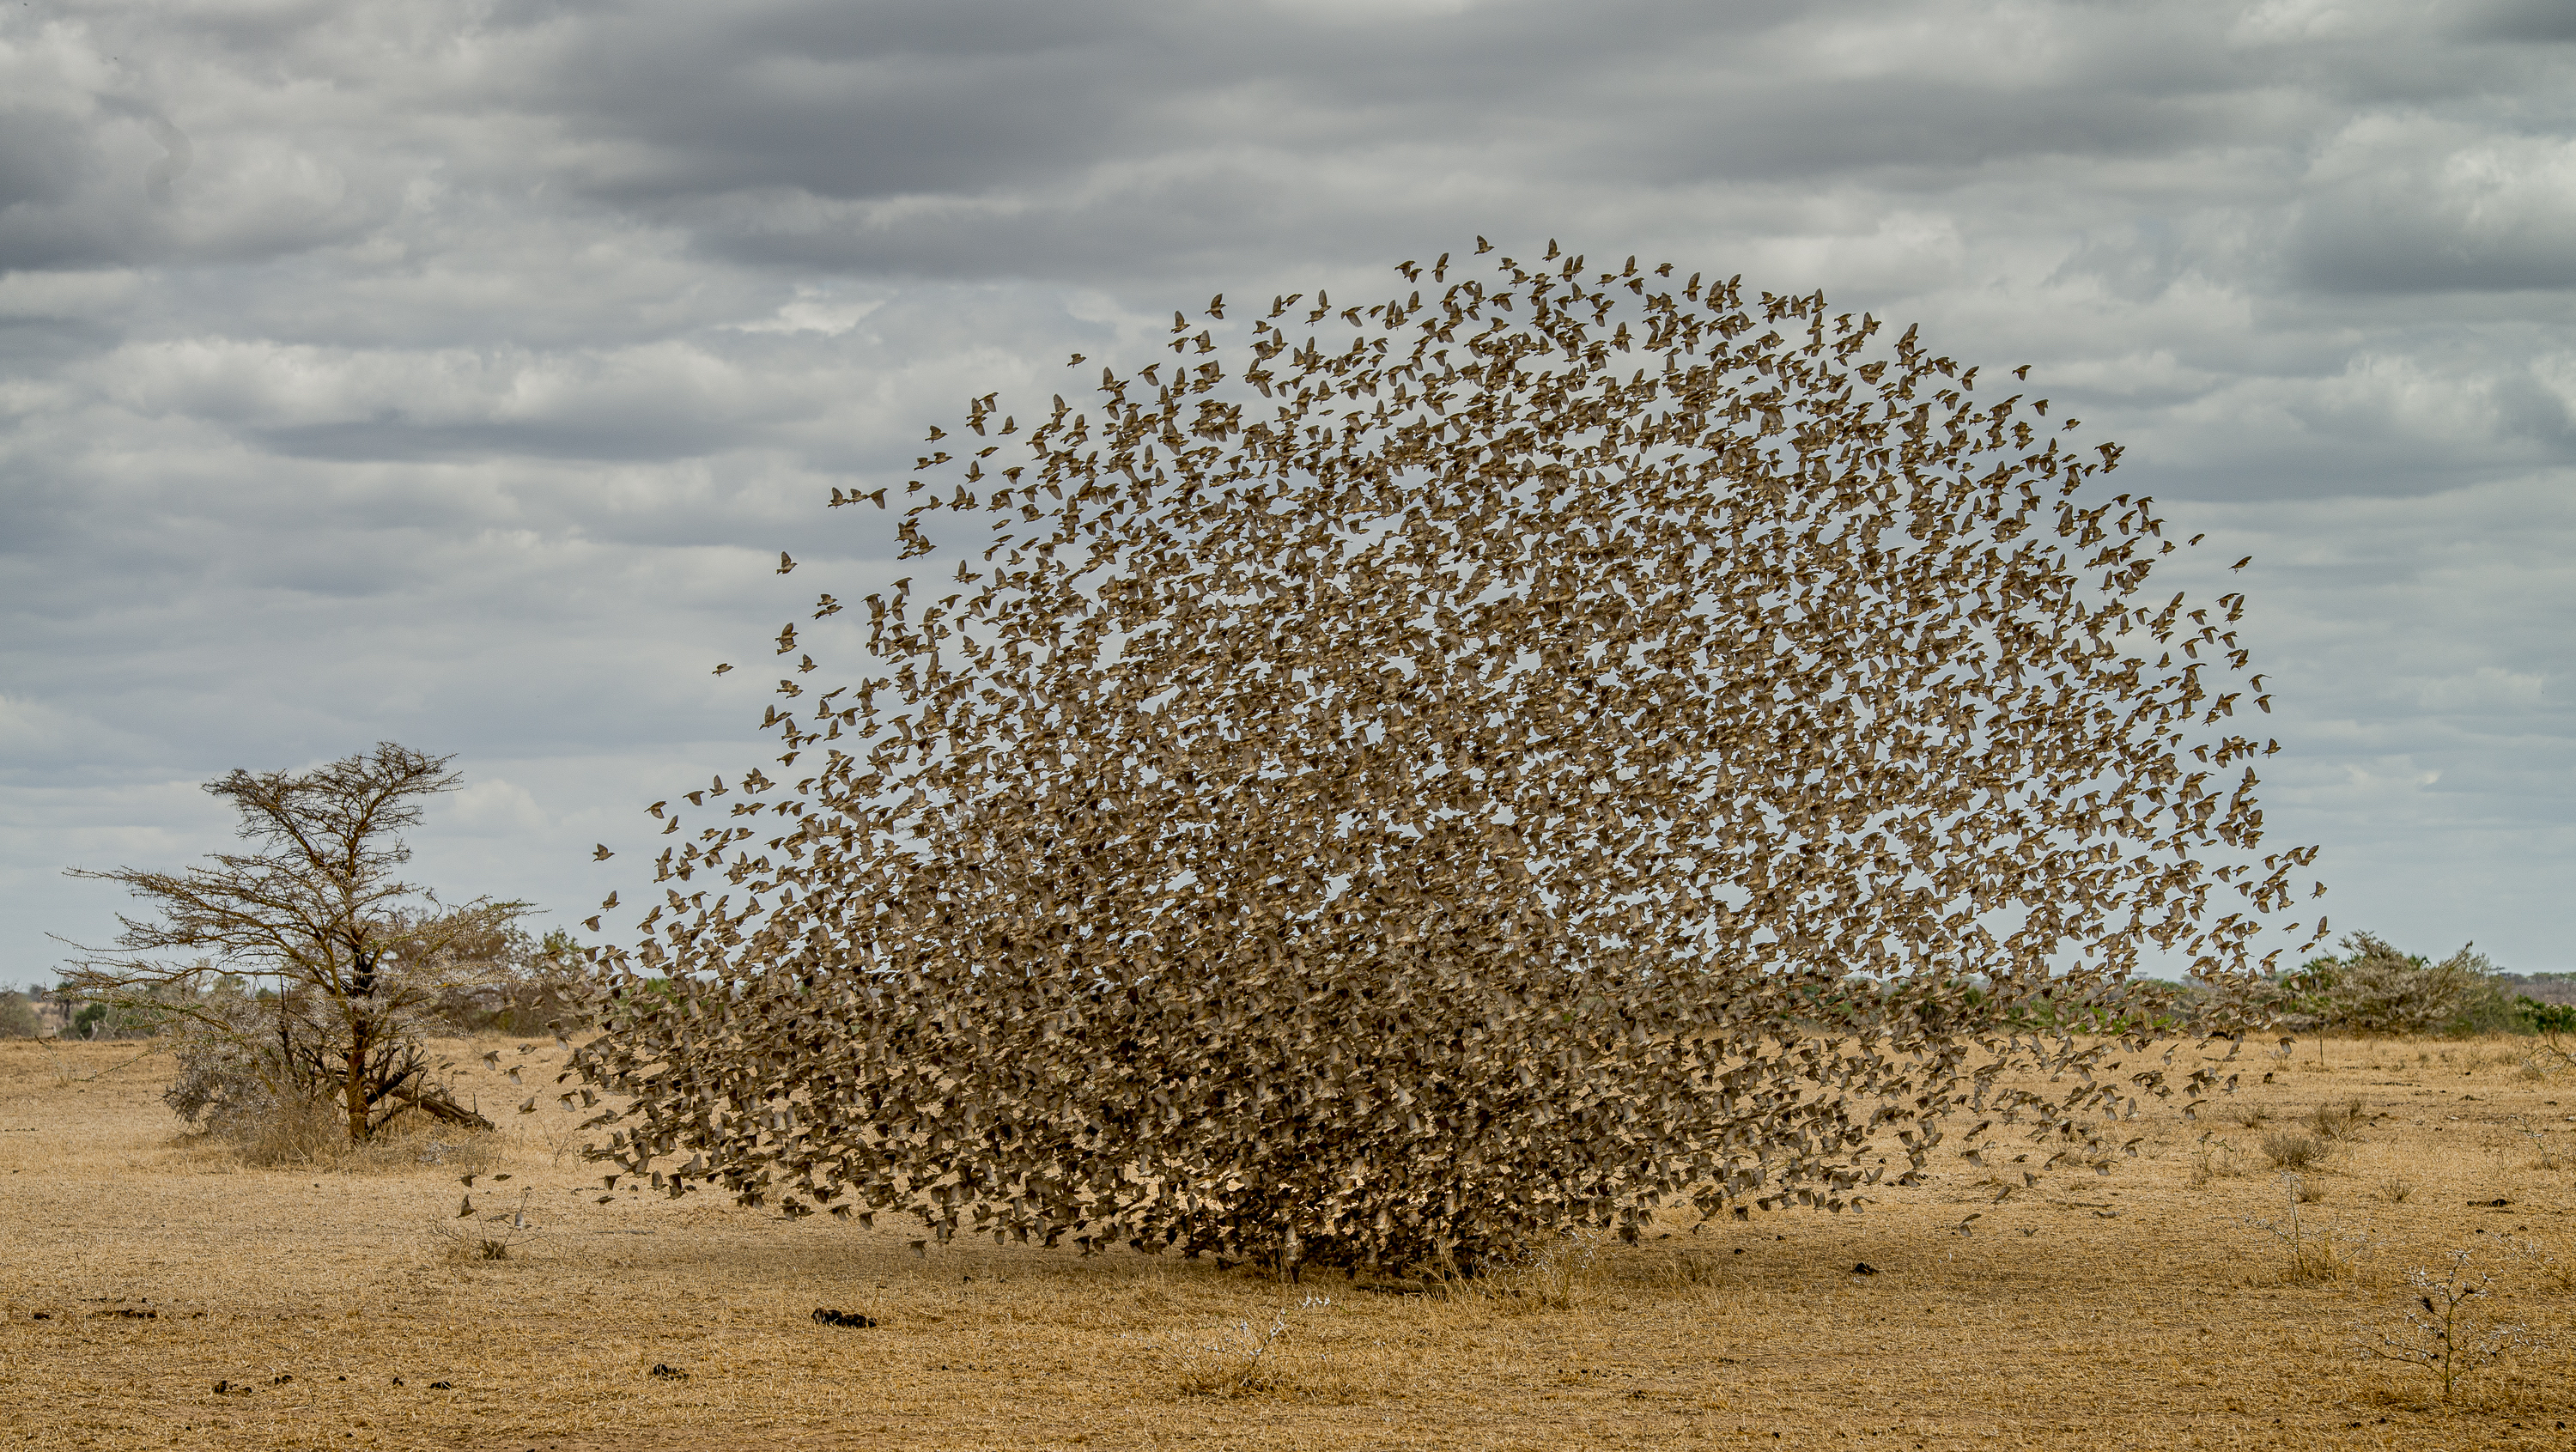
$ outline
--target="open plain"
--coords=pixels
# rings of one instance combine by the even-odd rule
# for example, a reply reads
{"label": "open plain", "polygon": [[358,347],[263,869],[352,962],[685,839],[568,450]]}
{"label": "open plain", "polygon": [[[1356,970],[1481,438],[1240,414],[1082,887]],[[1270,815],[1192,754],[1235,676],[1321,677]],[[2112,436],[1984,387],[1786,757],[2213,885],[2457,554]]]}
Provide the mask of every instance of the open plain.
{"label": "open plain", "polygon": [[[157,1097],[169,1064],[137,1044],[0,1045],[0,1447],[636,1449],[723,1447],[1792,1448],[2576,1448],[2576,1075],[2535,1066],[2527,1040],[2308,1042],[2288,1060],[2250,1053],[2245,1089],[2194,1124],[2154,1108],[2136,1159],[2005,1194],[2000,1176],[1943,1154],[1930,1184],[1890,1192],[1861,1216],[1790,1210],[1667,1230],[1637,1246],[1575,1244],[1462,1292],[1323,1275],[1292,1285],[1203,1261],[967,1244],[915,1253],[904,1230],[602,1188],[554,1094],[551,1040],[443,1044],[500,1133],[409,1132],[363,1152],[262,1169],[185,1134]],[[2428,1371],[2364,1354],[2405,1327],[2409,1270],[2444,1269],[2458,1250],[2495,1279],[2454,1340],[2518,1323],[2526,1344],[2468,1370],[2449,1399]],[[818,1309],[874,1324],[818,1323]]]}

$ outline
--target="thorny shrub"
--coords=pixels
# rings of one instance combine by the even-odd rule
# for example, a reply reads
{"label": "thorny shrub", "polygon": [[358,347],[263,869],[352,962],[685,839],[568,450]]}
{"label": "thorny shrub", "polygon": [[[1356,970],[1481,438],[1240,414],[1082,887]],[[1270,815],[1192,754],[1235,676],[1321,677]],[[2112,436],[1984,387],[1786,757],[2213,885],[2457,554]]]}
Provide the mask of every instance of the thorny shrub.
{"label": "thorny shrub", "polygon": [[2400,1329],[2383,1334],[2376,1343],[2365,1346],[2366,1356],[2418,1367],[2435,1381],[2444,1400],[2450,1400],[2464,1379],[2532,1342],[2525,1326],[2497,1323],[2487,1309],[2493,1299],[2492,1273],[2469,1274],[2470,1250],[2453,1250],[2448,1270],[2440,1275],[2422,1267],[2408,1271],[2405,1280],[2413,1295]]}

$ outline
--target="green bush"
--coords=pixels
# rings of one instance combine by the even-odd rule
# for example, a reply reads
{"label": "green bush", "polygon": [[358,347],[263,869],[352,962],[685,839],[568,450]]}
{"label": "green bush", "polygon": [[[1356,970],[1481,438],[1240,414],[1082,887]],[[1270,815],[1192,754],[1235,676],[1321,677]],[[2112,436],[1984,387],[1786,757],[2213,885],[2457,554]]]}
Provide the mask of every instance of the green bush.
{"label": "green bush", "polygon": [[2527,996],[2516,996],[2513,1007],[2514,1028],[2519,1032],[2552,1036],[2576,1034],[2576,1005],[2542,1003]]}
{"label": "green bush", "polygon": [[2347,1033],[2396,1035],[2469,1034],[2510,1030],[2518,1020],[2493,963],[2469,944],[2440,962],[2401,951],[2373,933],[2357,932],[2343,938],[2344,957],[2322,956],[2265,982],[2261,995],[2285,1027]]}
{"label": "green bush", "polygon": [[84,1002],[71,1016],[63,1037],[86,1040],[149,1038],[161,1032],[170,1015],[153,1005],[186,996],[180,990],[161,991],[124,1003],[95,1000]]}

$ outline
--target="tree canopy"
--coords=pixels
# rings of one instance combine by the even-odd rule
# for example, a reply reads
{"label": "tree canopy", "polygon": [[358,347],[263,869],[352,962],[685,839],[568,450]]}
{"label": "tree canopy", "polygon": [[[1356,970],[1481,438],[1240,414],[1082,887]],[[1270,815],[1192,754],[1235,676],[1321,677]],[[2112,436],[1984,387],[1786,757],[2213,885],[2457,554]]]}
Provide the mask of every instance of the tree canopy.
{"label": "tree canopy", "polygon": [[[411,1110],[482,1123],[434,1088],[419,1040],[421,1011],[484,967],[476,953],[526,910],[526,903],[481,897],[454,906],[396,874],[411,854],[400,833],[420,821],[424,801],[458,785],[450,760],[390,743],[302,772],[236,770],[205,788],[235,806],[249,851],[212,854],[209,863],[176,871],[71,869],[70,875],[120,883],[157,910],[157,917],[120,917],[122,931],[111,949],[89,949],[66,979],[67,987],[188,1023],[217,1057],[256,1078],[271,1097],[326,1093],[341,1104],[349,1140],[362,1140],[393,1115]],[[268,980],[274,990],[265,1004],[243,993],[173,994],[212,970]]]}

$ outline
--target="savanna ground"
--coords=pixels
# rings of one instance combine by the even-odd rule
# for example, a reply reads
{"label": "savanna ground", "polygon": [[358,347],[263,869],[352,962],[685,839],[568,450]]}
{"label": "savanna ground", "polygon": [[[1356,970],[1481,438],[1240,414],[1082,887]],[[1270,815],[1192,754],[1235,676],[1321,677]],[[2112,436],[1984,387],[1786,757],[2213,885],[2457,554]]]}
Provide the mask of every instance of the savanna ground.
{"label": "savanna ground", "polygon": [[[501,1133],[409,1132],[359,1154],[270,1169],[184,1135],[157,1098],[168,1064],[127,1044],[0,1043],[0,1447],[651,1449],[708,1447],[2135,1447],[2576,1447],[2576,1076],[2526,1069],[2527,1042],[2334,1042],[2285,1062],[2254,1055],[2243,1092],[2197,1125],[2158,1110],[2137,1159],[1996,1199],[1996,1180],[1944,1153],[1938,1177],[1855,1216],[1763,1212],[1627,1247],[1577,1245],[1463,1296],[1322,1276],[1292,1286],[1204,1262],[965,1244],[916,1256],[904,1231],[736,1207],[713,1194],[601,1196],[567,1114],[552,1108],[554,1045],[498,1040],[444,1046]],[[2493,1312],[2541,1339],[2443,1398],[2424,1373],[2360,1355],[2403,1321],[2406,1273],[2465,1247],[2498,1279]],[[2303,1279],[2266,1221],[2286,1221],[2290,1189],[2263,1150],[2316,1138],[2324,1155],[2303,1173],[2302,1231],[2331,1230],[2337,1267]],[[817,1307],[872,1317],[870,1329],[817,1325]],[[473,1057],[490,1048],[525,1073],[518,1087]]]}

